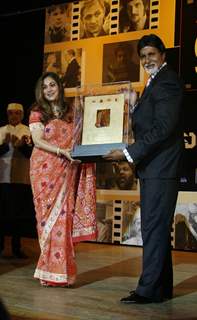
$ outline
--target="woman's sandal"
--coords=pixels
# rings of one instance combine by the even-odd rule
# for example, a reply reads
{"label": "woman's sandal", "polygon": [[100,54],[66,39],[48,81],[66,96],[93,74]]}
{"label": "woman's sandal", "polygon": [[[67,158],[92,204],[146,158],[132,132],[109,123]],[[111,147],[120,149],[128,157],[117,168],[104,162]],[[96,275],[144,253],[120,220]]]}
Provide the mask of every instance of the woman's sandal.
{"label": "woman's sandal", "polygon": [[67,284],[63,285],[59,284],[61,285],[54,285],[47,282],[43,280],[40,280],[40,282],[41,286],[46,287],[50,287],[57,288],[55,287],[67,288],[71,288],[72,286],[72,284]]}

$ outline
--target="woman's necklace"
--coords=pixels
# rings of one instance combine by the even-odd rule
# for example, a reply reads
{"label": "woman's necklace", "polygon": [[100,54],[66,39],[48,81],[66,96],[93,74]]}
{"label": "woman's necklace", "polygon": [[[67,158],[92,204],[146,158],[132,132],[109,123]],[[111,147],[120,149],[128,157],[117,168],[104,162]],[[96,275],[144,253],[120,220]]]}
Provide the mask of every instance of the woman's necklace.
{"label": "woman's necklace", "polygon": [[53,113],[55,117],[59,118],[61,114],[60,108],[58,106],[54,105],[53,104],[52,109]]}

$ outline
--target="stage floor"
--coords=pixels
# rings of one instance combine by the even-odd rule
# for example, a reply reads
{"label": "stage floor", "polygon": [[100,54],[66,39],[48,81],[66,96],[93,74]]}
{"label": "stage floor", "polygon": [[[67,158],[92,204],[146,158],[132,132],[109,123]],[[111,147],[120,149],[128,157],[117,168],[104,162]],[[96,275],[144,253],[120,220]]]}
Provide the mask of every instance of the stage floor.
{"label": "stage floor", "polygon": [[[23,246],[24,250],[30,257],[26,260],[17,260],[10,257],[4,258],[0,258],[0,296],[11,315],[13,320],[31,320],[35,319],[40,320],[132,320],[158,320],[163,319],[184,320],[192,320],[197,319],[196,302],[197,304],[197,253],[189,252],[173,251],[174,273],[174,299],[159,304],[137,305],[125,305],[120,303],[120,298],[127,295],[130,290],[135,289],[136,284],[140,273],[142,252],[141,248],[135,247],[86,243],[79,244],[76,249],[76,253],[78,268],[78,279],[76,285],[72,288],[47,288],[41,287],[38,281],[33,278],[35,266],[39,253],[39,248],[37,240],[33,239],[23,239]],[[9,238],[7,238],[7,254],[9,254]]]}

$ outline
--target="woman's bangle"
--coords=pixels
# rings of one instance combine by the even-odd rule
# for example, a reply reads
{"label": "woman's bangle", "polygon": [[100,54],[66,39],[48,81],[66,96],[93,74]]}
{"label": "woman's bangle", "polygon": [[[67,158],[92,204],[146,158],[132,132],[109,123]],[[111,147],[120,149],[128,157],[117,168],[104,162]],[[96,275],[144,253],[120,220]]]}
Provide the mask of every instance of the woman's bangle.
{"label": "woman's bangle", "polygon": [[56,151],[57,156],[61,155],[60,154],[60,148],[58,147]]}

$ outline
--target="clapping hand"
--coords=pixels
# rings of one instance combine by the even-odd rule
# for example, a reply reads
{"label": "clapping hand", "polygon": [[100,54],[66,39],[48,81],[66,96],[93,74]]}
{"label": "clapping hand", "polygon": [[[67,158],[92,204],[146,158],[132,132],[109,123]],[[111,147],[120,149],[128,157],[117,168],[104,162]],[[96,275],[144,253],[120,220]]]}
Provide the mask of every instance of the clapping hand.
{"label": "clapping hand", "polygon": [[8,144],[11,142],[11,137],[10,133],[6,133],[5,138],[3,142],[3,143]]}
{"label": "clapping hand", "polygon": [[21,138],[21,144],[24,145],[24,144],[31,145],[32,144],[31,137],[27,135],[23,135]]}
{"label": "clapping hand", "polygon": [[11,138],[12,143],[14,147],[21,147],[25,145],[26,144],[30,144],[31,142],[31,138],[27,135],[23,135],[20,139],[14,135],[12,135]]}
{"label": "clapping hand", "polygon": [[13,147],[17,147],[20,146],[20,141],[17,136],[13,135],[11,135],[11,142],[13,146]]}

